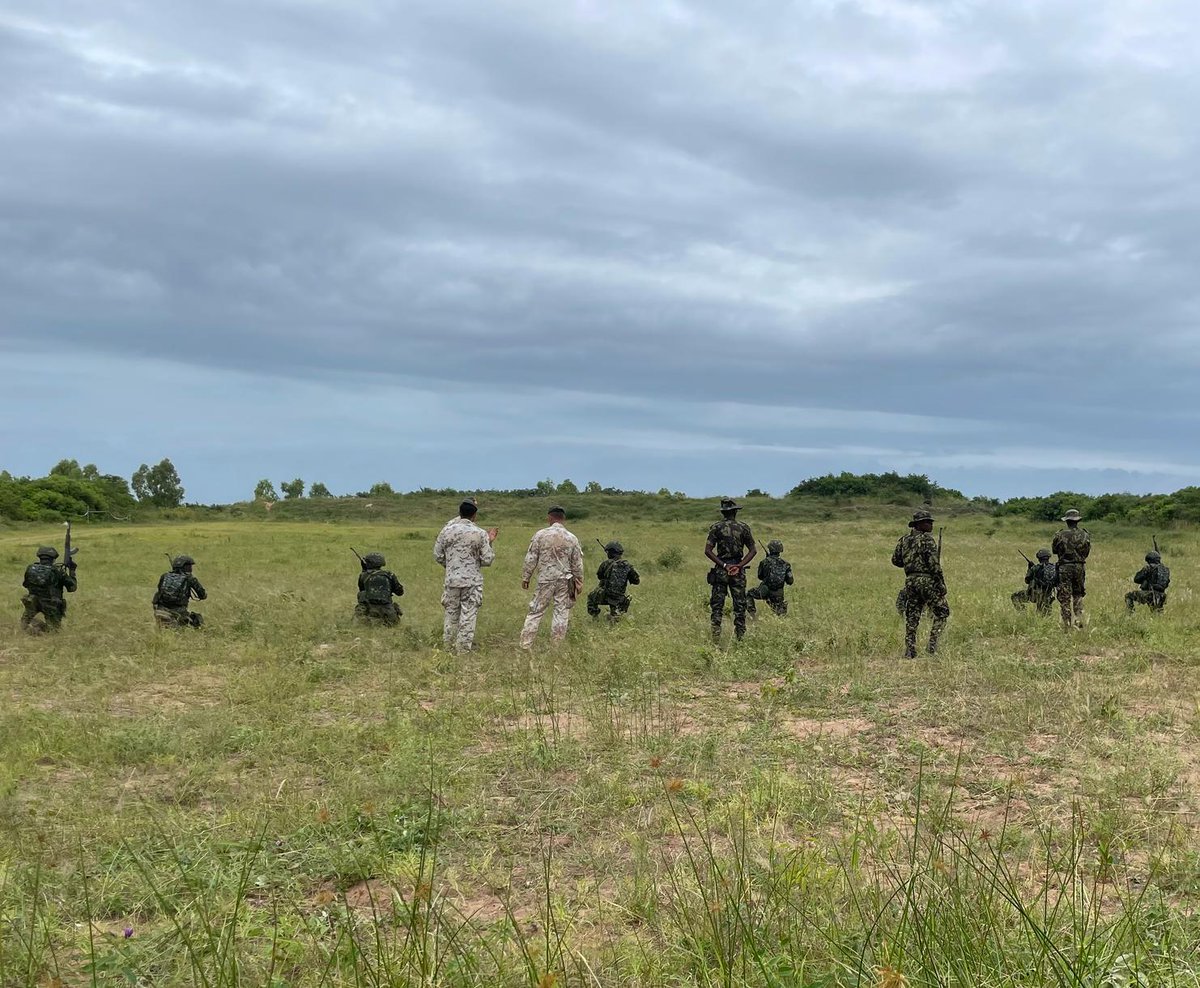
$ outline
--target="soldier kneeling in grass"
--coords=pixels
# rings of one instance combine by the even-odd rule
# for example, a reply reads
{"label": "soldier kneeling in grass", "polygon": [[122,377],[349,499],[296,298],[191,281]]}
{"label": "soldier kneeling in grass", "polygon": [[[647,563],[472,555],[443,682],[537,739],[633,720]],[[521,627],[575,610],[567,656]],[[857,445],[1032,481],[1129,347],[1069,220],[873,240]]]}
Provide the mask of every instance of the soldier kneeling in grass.
{"label": "soldier kneeling in grass", "polygon": [[202,627],[202,615],[187,609],[191,599],[205,600],[207,596],[206,590],[192,572],[194,559],[187,555],[178,555],[171,560],[172,570],[161,576],[152,602],[155,619],[159,627]]}
{"label": "soldier kneeling in grass", "polygon": [[1140,586],[1138,590],[1128,592],[1125,598],[1128,611],[1132,613],[1136,604],[1146,604],[1153,611],[1162,611],[1165,606],[1170,579],[1170,570],[1161,560],[1161,556],[1158,550],[1153,550],[1145,555],[1146,564],[1134,576],[1132,580]]}
{"label": "soldier kneeling in grass", "polygon": [[747,592],[747,604],[748,614],[756,615],[756,600],[765,600],[774,613],[780,616],[785,616],[788,610],[784,588],[795,583],[791,565],[781,557],[785,546],[782,541],[774,539],[767,543],[767,556],[760,562],[757,573],[760,584]]}
{"label": "soldier kneeling in grass", "polygon": [[404,589],[395,574],[383,568],[386,564],[384,556],[377,552],[371,552],[362,557],[362,571],[358,579],[358,591],[355,617],[361,619],[379,621],[389,625],[397,624],[402,612],[392,598],[403,595]]}
{"label": "soldier kneeling in grass", "polygon": [[611,541],[603,546],[607,559],[601,563],[597,571],[598,585],[587,596],[587,611],[596,620],[605,606],[609,607],[608,622],[615,623],[621,614],[627,613],[631,605],[631,599],[626,592],[628,585],[640,585],[640,577],[635,568],[623,556],[623,545],[617,541]]}

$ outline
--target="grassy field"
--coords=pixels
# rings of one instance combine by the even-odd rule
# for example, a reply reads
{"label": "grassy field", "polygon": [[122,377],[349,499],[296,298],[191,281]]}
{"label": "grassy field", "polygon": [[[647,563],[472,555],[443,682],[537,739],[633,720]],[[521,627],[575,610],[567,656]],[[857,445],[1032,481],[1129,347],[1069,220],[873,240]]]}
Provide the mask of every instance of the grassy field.
{"label": "grassy field", "polygon": [[[1195,583],[1200,537],[1189,529],[1160,537],[1175,582],[1165,615],[1125,614],[1122,596],[1149,543],[1149,533],[1095,525],[1086,632],[1073,634],[1008,604],[1025,571],[1016,551],[1048,543],[1052,527],[977,516],[951,521],[943,551],[953,615],[937,659],[900,660],[902,626],[891,605],[902,578],[888,563],[906,514],[815,521],[748,511],[759,538],[782,537],[798,577],[785,620],[764,611],[741,646],[709,644],[702,548],[707,516],[665,522],[593,512],[572,526],[585,542],[589,575],[602,557],[592,538],[620,537],[644,576],[629,619],[613,630],[577,609],[566,646],[525,655],[514,648],[528,595],[518,587],[522,551],[541,520],[536,506],[511,506],[479,520],[502,524],[497,563],[488,573],[477,654],[457,658],[440,651],[440,576],[430,544],[451,508],[441,504],[405,523],[266,520],[76,528],[81,580],[61,635],[30,638],[18,631],[20,571],[55,528],[0,531],[0,555],[12,592],[0,649],[0,984],[285,985],[1095,985],[1193,985],[1200,981],[1200,886]],[[156,632],[148,601],[168,552],[191,552],[210,595],[202,633]],[[357,564],[347,547],[382,550],[407,588],[402,627],[381,631],[352,622]]]}

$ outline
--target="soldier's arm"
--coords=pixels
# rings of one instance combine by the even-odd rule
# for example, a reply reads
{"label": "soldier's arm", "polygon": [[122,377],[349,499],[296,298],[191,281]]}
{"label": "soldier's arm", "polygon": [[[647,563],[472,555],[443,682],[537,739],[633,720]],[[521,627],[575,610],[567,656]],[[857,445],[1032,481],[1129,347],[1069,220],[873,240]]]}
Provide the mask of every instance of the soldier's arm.
{"label": "soldier's arm", "polygon": [[478,562],[481,567],[491,566],[494,561],[495,557],[495,552],[490,539],[488,539],[486,533],[483,533],[478,554]]}
{"label": "soldier's arm", "polygon": [[1091,546],[1090,538],[1086,536],[1079,549],[1080,558],[1086,559],[1089,558]]}
{"label": "soldier's arm", "polygon": [[401,596],[404,594],[404,590],[403,586],[394,573],[389,573],[391,593],[396,596]]}
{"label": "soldier's arm", "polygon": [[628,582],[633,585],[640,585],[640,576],[636,570],[636,569],[631,566],[628,573]]}
{"label": "soldier's arm", "polygon": [[581,547],[577,539],[569,548],[569,563],[572,575],[577,584],[582,585],[584,580],[583,556]]}
{"label": "soldier's arm", "polygon": [[75,592],[78,588],[78,581],[73,571],[64,567],[62,583],[63,589],[67,592]]}
{"label": "soldier's arm", "polygon": [[522,573],[522,583],[529,583],[538,565],[540,549],[539,538],[535,535],[530,544],[525,557]]}
{"label": "soldier's arm", "polygon": [[794,584],[794,577],[792,568],[789,562],[786,567],[785,584],[790,586]]}
{"label": "soldier's arm", "polygon": [[433,555],[436,562],[444,568],[446,564],[446,555],[445,551],[446,545],[446,539],[445,528],[436,537],[433,551]]}
{"label": "soldier's arm", "polygon": [[612,565],[610,560],[606,560],[601,563],[597,569],[596,574],[598,580],[603,581],[606,579]]}
{"label": "soldier's arm", "polygon": [[1133,582],[1140,584],[1144,582],[1148,579],[1148,567],[1143,567],[1137,571],[1133,577]]}
{"label": "soldier's arm", "polygon": [[903,538],[897,544],[894,550],[891,560],[892,565],[896,567],[903,568],[904,564],[903,553]]}
{"label": "soldier's arm", "polygon": [[760,581],[766,579],[766,559],[762,559],[757,568],[757,577]]}
{"label": "soldier's arm", "polygon": [[1060,556],[1062,555],[1065,547],[1061,535],[1056,533],[1052,540],[1051,549],[1054,554]]}
{"label": "soldier's arm", "polygon": [[757,554],[757,544],[748,526],[743,529],[742,543],[748,550],[738,565],[741,570],[744,570]]}
{"label": "soldier's arm", "polygon": [[365,585],[366,572],[364,569],[358,576],[358,588],[361,592],[363,590]]}
{"label": "soldier's arm", "polygon": [[196,599],[200,600],[204,600],[208,597],[205,589],[198,579],[193,576],[191,576],[189,582],[191,590],[195,595]]}
{"label": "soldier's arm", "polygon": [[715,542],[710,539],[705,546],[705,556],[716,565],[721,565],[721,560],[715,555]]}

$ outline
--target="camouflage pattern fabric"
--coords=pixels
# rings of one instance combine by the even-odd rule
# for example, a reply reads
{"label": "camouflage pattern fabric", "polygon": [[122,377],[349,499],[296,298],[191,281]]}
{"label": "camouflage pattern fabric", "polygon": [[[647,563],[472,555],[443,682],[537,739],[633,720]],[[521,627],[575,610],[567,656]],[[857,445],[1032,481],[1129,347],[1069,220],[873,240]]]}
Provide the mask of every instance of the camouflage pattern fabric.
{"label": "camouflage pattern fabric", "polygon": [[1085,576],[1085,564],[1081,562],[1060,562],[1057,567],[1059,580],[1056,590],[1056,594],[1060,607],[1062,621],[1065,629],[1083,626],[1084,618],[1083,599],[1086,595]]}
{"label": "camouflage pattern fabric", "polygon": [[1144,604],[1156,611],[1161,611],[1165,606],[1170,579],[1170,572],[1168,567],[1160,563],[1150,563],[1140,569],[1133,577],[1133,582],[1139,584],[1140,589],[1127,593],[1125,597],[1128,610],[1132,612],[1137,604]]}
{"label": "camouflage pattern fabric", "polygon": [[[22,598],[24,612],[20,620],[21,627],[29,632],[36,633],[42,630],[59,630],[68,606],[63,592],[76,592],[78,585],[77,580],[72,571],[65,566],[40,561],[27,567],[23,579],[23,587],[28,591]],[[38,614],[42,616],[43,621],[37,621]]]}
{"label": "camouflage pattern fabric", "polygon": [[1072,528],[1068,527],[1061,530],[1054,536],[1051,547],[1053,552],[1058,558],[1059,563],[1084,563],[1089,556],[1091,547],[1090,537],[1086,531],[1078,527]]}
{"label": "camouflage pattern fabric", "polygon": [[445,587],[458,588],[482,586],[484,579],[480,568],[492,565],[495,558],[494,550],[487,537],[487,533],[470,519],[454,518],[444,526],[435,541],[433,553],[436,562],[445,568]]}
{"label": "camouflage pattern fabric", "polygon": [[156,623],[159,628],[183,628],[187,627],[200,628],[203,622],[202,614],[189,611],[186,607],[180,608],[172,608],[159,605],[152,605],[154,615]]}
{"label": "camouflage pattern fabric", "polygon": [[532,648],[544,614],[552,608],[551,633],[551,642],[558,643],[564,640],[568,629],[570,612],[575,603],[574,589],[574,578],[562,580],[547,581],[539,579],[534,596],[531,602],[520,636],[520,648],[527,650]]}
{"label": "camouflage pattern fabric", "polygon": [[[710,597],[710,619],[713,638],[719,640],[723,619],[725,600],[731,597],[735,635],[739,640],[745,633],[747,606],[746,577],[744,569],[735,577],[729,576],[723,565],[711,567],[707,578],[711,588]],[[755,549],[755,540],[749,526],[732,518],[724,518],[711,526],[707,535],[706,548],[710,548],[723,564],[740,563],[747,554]]]}
{"label": "camouflage pattern fabric", "polygon": [[1132,612],[1137,604],[1145,604],[1155,611],[1161,611],[1165,606],[1167,596],[1166,592],[1139,589],[1126,594],[1125,599],[1128,610]]}
{"label": "camouflage pattern fabric", "polygon": [[[399,606],[390,600],[390,595],[401,596],[404,592],[404,588],[394,573],[387,570],[374,569],[360,572],[358,579],[358,597],[354,613],[356,618],[379,621],[389,625],[396,624],[403,613]],[[388,601],[384,603],[383,597],[389,597]]]}
{"label": "camouflage pattern fabric", "polygon": [[918,531],[914,529],[898,541],[891,560],[893,565],[904,570],[906,578],[902,594],[903,600],[897,598],[897,607],[903,606],[905,621],[905,656],[916,657],[916,641],[921,615],[928,609],[932,617],[928,648],[930,655],[934,653],[950,613],[936,539],[930,533]]}
{"label": "camouflage pattern fabric", "polygon": [[1023,590],[1013,593],[1010,598],[1015,608],[1021,609],[1027,604],[1034,604],[1039,615],[1045,615],[1051,612],[1054,601],[1054,594],[1052,590],[1045,590],[1031,586]]}
{"label": "camouflage pattern fabric", "polygon": [[470,651],[474,648],[474,642],[478,613],[483,601],[483,588],[481,584],[465,586],[445,586],[441,600],[444,610],[443,643],[458,653]]}
{"label": "camouflage pattern fabric", "polygon": [[620,614],[628,613],[632,600],[624,591],[629,584],[640,585],[640,576],[632,565],[628,561],[621,559],[608,559],[601,563],[596,574],[600,584],[587,595],[587,611],[594,618],[598,617],[604,605],[609,607],[609,621],[615,621]]}
{"label": "camouflage pattern fabric", "polygon": [[206,591],[201,583],[193,574],[173,571],[162,574],[152,600],[152,605],[170,610],[181,610],[187,613],[187,602],[191,599],[204,600],[208,597]]}
{"label": "camouflage pattern fabric", "polygon": [[794,584],[794,576],[790,564],[777,553],[771,553],[759,563],[757,574],[760,584],[747,592],[747,607],[749,614],[756,615],[756,600],[764,600],[776,615],[782,616],[787,614],[787,603],[783,588]]}
{"label": "camouflage pattern fabric", "polygon": [[584,578],[582,550],[577,538],[560,523],[556,522],[536,532],[532,539],[525,558],[522,581],[531,581],[536,571],[538,582],[555,582],[570,579],[582,583]]}

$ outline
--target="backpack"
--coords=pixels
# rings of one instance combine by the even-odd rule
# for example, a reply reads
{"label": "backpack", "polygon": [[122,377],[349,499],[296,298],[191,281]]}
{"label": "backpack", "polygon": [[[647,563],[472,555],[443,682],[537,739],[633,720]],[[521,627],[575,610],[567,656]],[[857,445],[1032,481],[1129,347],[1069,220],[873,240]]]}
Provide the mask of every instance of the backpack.
{"label": "backpack", "polygon": [[1048,591],[1055,588],[1058,582],[1057,569],[1055,564],[1047,562],[1046,564],[1037,564],[1032,582],[1035,587],[1043,591]]}
{"label": "backpack", "polygon": [[1169,569],[1160,563],[1150,565],[1148,574],[1151,591],[1164,594],[1169,586],[1170,580]]}
{"label": "backpack", "polygon": [[190,583],[185,573],[173,571],[162,576],[159,588],[159,605],[171,608],[185,607],[190,599]]}
{"label": "backpack", "polygon": [[764,581],[768,589],[774,592],[782,590],[785,586],[788,563],[778,556],[769,556],[763,561]]}
{"label": "backpack", "polygon": [[376,570],[368,573],[363,582],[362,593],[364,602],[370,604],[386,605],[392,603],[391,577],[388,572],[381,570]]}
{"label": "backpack", "polygon": [[610,596],[623,596],[628,585],[629,571],[633,568],[628,561],[622,560],[613,561],[604,584],[606,594]]}
{"label": "backpack", "polygon": [[56,582],[54,568],[51,564],[39,562],[28,566],[25,573],[24,582],[27,589],[34,593],[50,593],[56,588]]}

